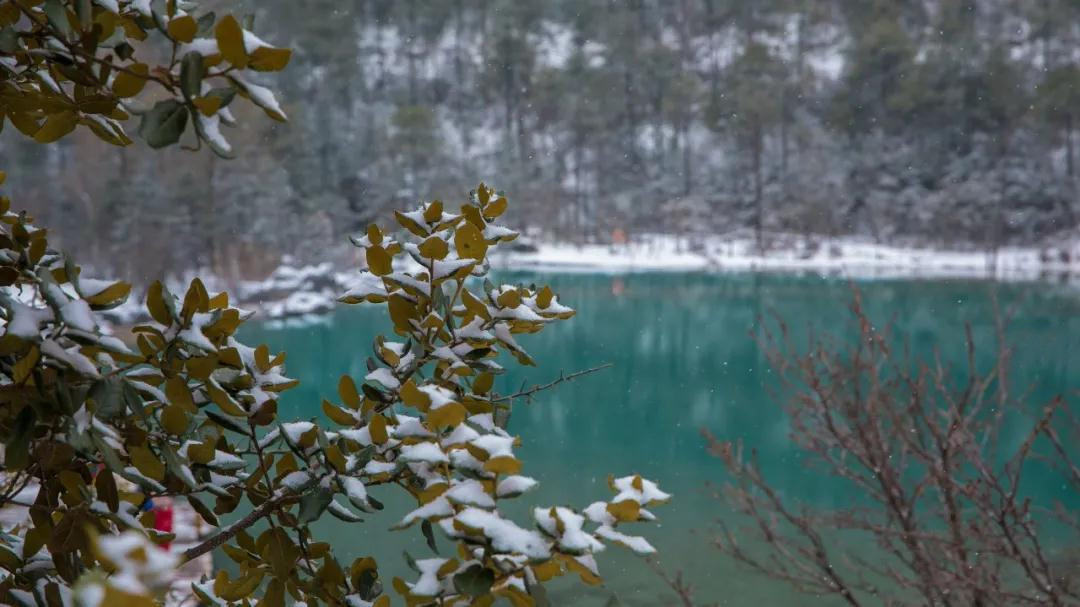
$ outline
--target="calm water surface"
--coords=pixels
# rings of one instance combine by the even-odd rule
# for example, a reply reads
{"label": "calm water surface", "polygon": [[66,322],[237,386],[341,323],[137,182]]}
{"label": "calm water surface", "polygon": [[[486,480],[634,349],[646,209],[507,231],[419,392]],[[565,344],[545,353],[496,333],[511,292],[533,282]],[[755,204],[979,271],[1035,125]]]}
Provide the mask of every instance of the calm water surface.
{"label": "calm water surface", "polygon": [[[676,499],[657,510],[660,525],[638,527],[659,550],[665,570],[681,570],[702,601],[726,605],[819,604],[731,564],[712,547],[716,521],[728,515],[709,487],[726,481],[717,461],[705,454],[700,429],[758,448],[766,475],[786,494],[824,507],[843,505],[850,497],[837,481],[808,472],[789,442],[787,422],[774,403],[771,372],[749,333],[761,315],[778,312],[800,336],[808,330],[841,332],[846,329],[850,284],[842,280],[766,275],[666,274],[619,275],[502,273],[501,282],[549,283],[579,314],[573,319],[521,340],[540,366],[523,370],[508,358],[502,362],[511,370],[495,386],[507,394],[524,382],[540,383],[568,372],[611,361],[614,367],[560,387],[514,409],[509,429],[525,439],[518,452],[527,473],[541,481],[540,489],[519,499],[512,511],[526,525],[526,506],[565,503],[579,507],[610,496],[605,475],[639,473],[658,480]],[[1080,292],[1047,284],[1006,285],[968,281],[874,281],[859,284],[872,317],[893,321],[918,353],[941,349],[943,360],[961,365],[963,324],[972,323],[977,345],[993,346],[993,298],[1016,312],[1008,334],[1018,351],[1012,377],[1015,385],[1034,385],[1038,399],[1075,388],[1080,364],[1071,354],[1080,343]],[[243,340],[289,351],[288,374],[301,380],[301,386],[285,395],[280,408],[282,419],[321,417],[321,398],[335,400],[338,377],[347,372],[360,381],[375,333],[389,329],[379,307],[351,306],[339,310],[316,324],[263,323],[245,329]],[[389,533],[394,514],[412,507],[393,489],[375,493],[389,508],[380,515],[371,515],[365,524],[348,525],[326,516],[316,531],[333,542],[340,557],[375,555],[386,580],[395,574],[411,579],[401,554],[402,545],[416,556],[430,554],[417,529]],[[604,605],[614,593],[627,605],[672,605],[657,577],[636,557],[614,546],[598,557],[607,586],[589,590],[577,584],[557,584],[550,592],[555,605]],[[1050,477],[1034,477],[1032,491],[1080,508],[1080,499]]]}

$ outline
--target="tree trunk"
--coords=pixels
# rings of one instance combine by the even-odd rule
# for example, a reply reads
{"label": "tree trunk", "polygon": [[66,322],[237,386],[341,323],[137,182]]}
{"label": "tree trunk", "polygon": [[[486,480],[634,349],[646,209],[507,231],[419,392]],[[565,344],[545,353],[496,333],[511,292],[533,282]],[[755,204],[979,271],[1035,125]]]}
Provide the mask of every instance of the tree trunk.
{"label": "tree trunk", "polygon": [[1073,141],[1074,123],[1072,111],[1066,113],[1066,129],[1065,138],[1067,175],[1071,183],[1075,173],[1075,165]]}
{"label": "tree trunk", "polygon": [[763,252],[763,217],[762,172],[763,138],[760,124],[755,121],[752,135],[753,143],[752,147],[754,186],[755,224],[755,240],[758,252]]}
{"label": "tree trunk", "polygon": [[689,131],[689,119],[684,119],[680,129],[681,133],[683,158],[684,195],[689,195],[692,190],[692,149]]}

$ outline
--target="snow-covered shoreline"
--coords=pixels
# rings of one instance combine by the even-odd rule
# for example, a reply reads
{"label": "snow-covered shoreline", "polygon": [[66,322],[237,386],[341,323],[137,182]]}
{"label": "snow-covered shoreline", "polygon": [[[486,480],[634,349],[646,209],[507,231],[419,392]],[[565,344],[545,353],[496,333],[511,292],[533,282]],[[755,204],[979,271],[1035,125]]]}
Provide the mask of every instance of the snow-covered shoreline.
{"label": "snow-covered shoreline", "polygon": [[[625,244],[574,244],[540,240],[524,241],[495,252],[490,258],[496,270],[597,273],[662,272],[751,272],[810,273],[856,279],[991,279],[1005,281],[1052,280],[1080,286],[1080,241],[1052,248],[1010,247],[991,252],[891,246],[849,238],[808,238],[794,235],[770,234],[771,249],[759,254],[750,235],[676,236],[659,234],[640,236]],[[327,261],[316,265],[298,265],[287,260],[265,279],[243,282],[230,292],[240,305],[257,313],[255,317],[288,324],[320,322],[337,305],[336,298],[349,289],[360,276],[356,268],[336,267]],[[136,324],[147,317],[137,296],[123,306],[105,313],[107,320],[120,325]],[[201,276],[211,291],[226,288],[213,276]],[[181,281],[169,288],[182,289]]]}
{"label": "snow-covered shoreline", "polygon": [[809,272],[853,278],[959,278],[1025,281],[1049,278],[1080,279],[1080,243],[1074,242],[1055,248],[1007,247],[994,252],[891,246],[850,238],[809,238],[791,235],[769,235],[774,245],[763,253],[759,253],[751,236],[703,236],[681,237],[657,234],[642,236],[627,244],[592,244],[580,245],[550,242],[537,243],[532,251],[505,251],[495,254],[493,263],[500,269],[595,272],[689,271],[760,272]]}

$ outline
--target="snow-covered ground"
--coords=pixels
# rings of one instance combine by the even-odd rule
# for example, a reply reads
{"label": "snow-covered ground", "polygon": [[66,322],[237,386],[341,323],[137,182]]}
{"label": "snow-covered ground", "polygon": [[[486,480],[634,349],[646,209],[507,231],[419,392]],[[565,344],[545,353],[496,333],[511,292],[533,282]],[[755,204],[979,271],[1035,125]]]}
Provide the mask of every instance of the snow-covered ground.
{"label": "snow-covered ground", "polygon": [[678,237],[669,235],[643,235],[626,244],[597,244],[537,243],[534,251],[506,251],[495,254],[493,264],[503,269],[538,269],[564,271],[630,272],[635,271],[743,271],[814,272],[856,278],[910,277],[915,278],[994,278],[1004,280],[1034,280],[1048,276],[1074,276],[1080,280],[1080,241],[1053,248],[1003,248],[994,252],[897,247],[849,238],[810,238],[774,233],[767,238],[773,243],[764,253],[758,252],[752,237],[747,235]]}
{"label": "snow-covered ground", "polygon": [[[1080,285],[1080,240],[1045,248],[1003,248],[996,252],[969,251],[891,246],[850,238],[811,238],[788,234],[769,234],[767,252],[759,253],[750,233],[704,236],[642,235],[625,244],[593,244],[579,245],[541,240],[525,241],[492,253],[493,268],[508,270],[539,270],[561,272],[596,272],[613,273],[647,271],[808,272],[854,278],[990,278],[1013,281],[1052,279]],[[255,317],[290,324],[324,322],[323,316],[337,306],[336,299],[359,279],[358,268],[337,268],[329,263],[299,266],[288,260],[264,280],[243,282],[230,292],[241,307],[257,312]],[[132,325],[148,318],[137,294],[127,304],[105,313],[106,318],[116,324]],[[221,280],[203,276],[206,285],[221,285]],[[182,293],[183,284],[168,285],[176,293]]]}

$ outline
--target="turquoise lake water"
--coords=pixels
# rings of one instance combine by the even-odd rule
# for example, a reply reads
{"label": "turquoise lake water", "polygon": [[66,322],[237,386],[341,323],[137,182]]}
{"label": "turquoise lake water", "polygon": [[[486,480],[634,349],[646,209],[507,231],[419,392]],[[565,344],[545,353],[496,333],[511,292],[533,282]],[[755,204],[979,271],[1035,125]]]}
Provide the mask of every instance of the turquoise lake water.
{"label": "turquoise lake water", "polygon": [[[807,471],[788,437],[788,425],[773,396],[774,377],[750,334],[760,316],[777,312],[799,337],[809,330],[841,333],[847,329],[851,284],[841,279],[745,274],[637,274],[621,275],[500,273],[501,282],[548,283],[578,315],[519,341],[539,363],[536,368],[520,368],[509,357],[502,362],[510,371],[495,383],[499,393],[511,392],[524,382],[541,383],[568,372],[611,362],[613,367],[541,394],[533,403],[515,406],[509,430],[524,437],[518,454],[525,463],[524,473],[541,481],[539,489],[517,500],[518,522],[526,525],[525,506],[561,504],[580,506],[609,497],[606,475],[639,473],[656,480],[676,499],[655,511],[660,523],[638,528],[660,551],[660,563],[670,572],[681,571],[702,604],[743,605],[836,604],[795,594],[782,585],[763,579],[728,561],[712,545],[718,520],[729,518],[727,507],[711,493],[726,480],[718,461],[706,454],[700,429],[758,448],[765,473],[784,494],[824,507],[845,505],[852,498],[836,480]],[[963,323],[972,324],[976,343],[988,357],[994,342],[994,300],[1016,312],[1007,334],[1017,350],[1012,371],[1013,386],[1033,386],[1033,399],[1076,390],[1080,361],[1072,354],[1080,345],[1080,291],[1046,283],[1007,284],[973,281],[887,281],[858,282],[872,318],[894,321],[897,334],[908,339],[914,352],[927,354],[938,348],[945,363],[963,365]],[[390,330],[379,306],[345,306],[315,324],[254,323],[242,332],[243,340],[288,351],[287,374],[301,380],[301,385],[284,396],[279,411],[282,419],[321,417],[320,400],[335,399],[338,379],[344,372],[361,381],[374,335]],[[417,529],[389,533],[394,516],[410,506],[397,490],[374,493],[389,507],[363,524],[347,525],[331,518],[317,523],[317,533],[333,542],[340,557],[375,555],[386,580],[397,574],[411,579],[401,554],[403,547],[418,557],[430,554]],[[613,593],[626,605],[673,605],[661,582],[639,558],[614,546],[597,557],[607,584],[601,589],[559,582],[549,590],[554,605],[605,605]],[[1043,499],[1061,499],[1071,508],[1080,507],[1080,498],[1048,475],[1033,477],[1031,491]]]}

